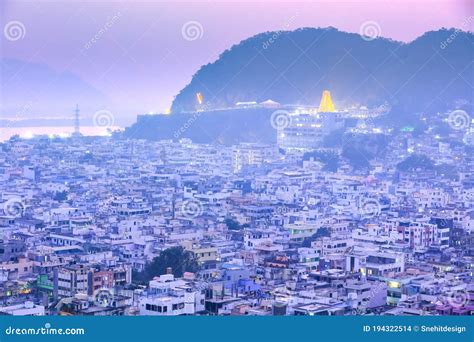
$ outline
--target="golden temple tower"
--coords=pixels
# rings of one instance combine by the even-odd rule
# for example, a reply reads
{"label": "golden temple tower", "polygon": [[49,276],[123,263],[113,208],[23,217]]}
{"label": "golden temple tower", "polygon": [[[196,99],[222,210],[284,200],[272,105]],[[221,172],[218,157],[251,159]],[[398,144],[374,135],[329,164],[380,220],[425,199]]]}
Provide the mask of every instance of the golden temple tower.
{"label": "golden temple tower", "polygon": [[319,107],[319,112],[335,112],[335,108],[331,98],[330,92],[328,90],[324,90],[322,96],[321,101]]}

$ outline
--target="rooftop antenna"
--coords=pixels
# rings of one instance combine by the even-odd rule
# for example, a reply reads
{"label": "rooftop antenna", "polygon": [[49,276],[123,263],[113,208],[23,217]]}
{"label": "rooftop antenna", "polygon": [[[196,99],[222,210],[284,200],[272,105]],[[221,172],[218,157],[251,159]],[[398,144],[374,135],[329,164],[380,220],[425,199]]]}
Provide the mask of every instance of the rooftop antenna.
{"label": "rooftop antenna", "polygon": [[72,135],[76,136],[80,136],[80,123],[79,118],[80,118],[79,113],[79,111],[80,113],[78,104],[76,104],[76,108],[74,112],[74,134]]}

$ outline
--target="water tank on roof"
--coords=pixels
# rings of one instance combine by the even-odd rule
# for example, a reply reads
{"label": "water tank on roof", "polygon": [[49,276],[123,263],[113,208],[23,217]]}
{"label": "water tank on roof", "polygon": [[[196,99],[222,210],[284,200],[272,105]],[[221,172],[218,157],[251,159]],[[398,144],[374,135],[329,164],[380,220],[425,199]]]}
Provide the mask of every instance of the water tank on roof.
{"label": "water tank on roof", "polygon": [[287,303],[281,301],[277,301],[275,302],[274,302],[272,307],[273,315],[276,316],[285,316],[287,311]]}

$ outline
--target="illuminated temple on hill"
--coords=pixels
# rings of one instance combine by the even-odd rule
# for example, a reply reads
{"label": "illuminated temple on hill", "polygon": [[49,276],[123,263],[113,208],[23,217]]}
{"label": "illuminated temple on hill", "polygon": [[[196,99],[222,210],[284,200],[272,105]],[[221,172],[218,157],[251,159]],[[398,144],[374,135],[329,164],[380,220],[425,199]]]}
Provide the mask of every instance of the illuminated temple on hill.
{"label": "illuminated temple on hill", "polygon": [[295,150],[313,150],[322,147],[322,142],[325,136],[336,130],[344,127],[349,128],[353,125],[367,126],[367,122],[381,114],[379,109],[369,110],[366,106],[352,108],[341,110],[337,110],[334,104],[329,90],[324,90],[321,97],[320,103],[318,108],[298,108],[289,112],[289,124],[277,131],[277,142],[279,147],[288,151]]}
{"label": "illuminated temple on hill", "polygon": [[318,111],[321,112],[335,112],[335,108],[331,98],[330,92],[327,90],[325,90],[322,95],[322,96]]}

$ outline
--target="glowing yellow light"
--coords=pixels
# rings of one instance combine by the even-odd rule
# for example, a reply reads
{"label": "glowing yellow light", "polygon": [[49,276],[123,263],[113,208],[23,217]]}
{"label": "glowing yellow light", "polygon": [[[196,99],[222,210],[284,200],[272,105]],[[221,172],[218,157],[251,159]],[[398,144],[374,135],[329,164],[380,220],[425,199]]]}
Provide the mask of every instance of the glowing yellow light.
{"label": "glowing yellow light", "polygon": [[395,281],[389,281],[388,283],[388,287],[391,288],[400,288],[401,286],[401,284],[399,282]]}
{"label": "glowing yellow light", "polygon": [[330,92],[327,90],[325,90],[322,95],[321,101],[319,107],[319,111],[322,112],[334,112],[335,110],[335,108],[331,98]]}
{"label": "glowing yellow light", "polygon": [[196,92],[196,98],[199,104],[201,105],[203,101],[203,97],[202,93],[198,92],[197,94]]}
{"label": "glowing yellow light", "polygon": [[165,111],[165,114],[169,115],[170,113],[171,115],[171,108],[167,108]]}
{"label": "glowing yellow light", "polygon": [[21,136],[23,137],[21,138],[27,139],[31,139],[35,136],[34,135],[32,131],[25,131]]}

